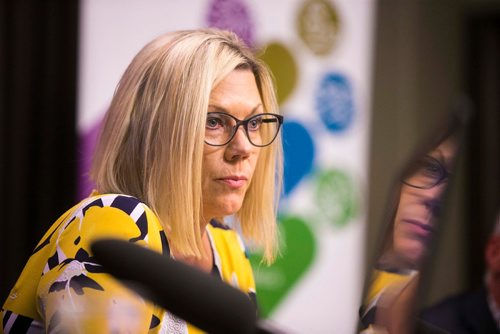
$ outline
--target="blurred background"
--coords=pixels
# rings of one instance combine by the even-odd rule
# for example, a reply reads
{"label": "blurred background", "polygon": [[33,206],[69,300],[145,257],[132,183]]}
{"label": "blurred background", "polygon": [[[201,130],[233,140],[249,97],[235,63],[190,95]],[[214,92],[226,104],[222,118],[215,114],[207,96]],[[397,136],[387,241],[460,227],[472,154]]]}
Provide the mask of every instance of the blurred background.
{"label": "blurred background", "polygon": [[297,332],[318,332],[327,328],[344,334],[355,330],[365,274],[380,242],[388,196],[399,168],[460,95],[471,98],[476,113],[445,216],[445,223],[432,264],[432,275],[424,303],[430,305],[447,295],[480,286],[484,273],[483,248],[500,206],[500,1],[496,0],[372,0],[297,0],[289,1],[201,0],[186,2],[178,0],[82,0],[50,1],[22,0],[0,2],[0,227],[0,298],[3,302],[40,237],[62,213],[88,194],[93,185],[85,178],[100,121],[120,76],[129,62],[145,43],[165,31],[212,26],[231,29],[258,51],[275,74],[281,108],[287,120],[282,132],[285,140],[285,185],[279,223],[288,245],[281,259],[271,269],[258,266],[258,254],[252,255],[263,313]]}

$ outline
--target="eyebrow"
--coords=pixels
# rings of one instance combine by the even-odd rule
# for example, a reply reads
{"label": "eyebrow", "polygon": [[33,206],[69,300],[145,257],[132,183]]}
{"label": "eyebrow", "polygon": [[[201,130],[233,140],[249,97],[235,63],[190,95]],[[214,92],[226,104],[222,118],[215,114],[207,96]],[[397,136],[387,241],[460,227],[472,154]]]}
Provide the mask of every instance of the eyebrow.
{"label": "eyebrow", "polygon": [[[224,108],[216,105],[211,104],[210,103],[208,107],[211,107],[217,110],[217,112],[222,112],[230,114],[227,109]],[[259,108],[259,107],[263,107],[262,103],[257,104],[252,110],[250,114],[245,117],[246,118],[253,116]]]}

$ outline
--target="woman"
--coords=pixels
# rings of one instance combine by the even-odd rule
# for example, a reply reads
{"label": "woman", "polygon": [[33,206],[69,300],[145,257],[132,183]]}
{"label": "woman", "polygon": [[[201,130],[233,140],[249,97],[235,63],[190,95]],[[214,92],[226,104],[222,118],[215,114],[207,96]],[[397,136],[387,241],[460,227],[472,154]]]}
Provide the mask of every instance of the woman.
{"label": "woman", "polygon": [[140,51],[126,70],[118,86],[104,122],[91,173],[97,188],[96,192],[61,216],[39,243],[3,307],[3,325],[5,332],[81,329],[95,332],[97,328],[118,333],[124,325],[130,332],[197,332],[197,329],[156,306],[143,302],[108,275],[93,261],[89,245],[93,240],[104,237],[115,237],[135,242],[216,275],[254,297],[255,287],[251,268],[238,235],[225,225],[223,217],[234,214],[244,236],[263,249],[265,262],[273,261],[276,250],[276,212],[281,182],[282,164],[281,142],[278,133],[283,120],[278,111],[270,73],[233,33],[215,30],[196,30],[170,33],[153,40]]}

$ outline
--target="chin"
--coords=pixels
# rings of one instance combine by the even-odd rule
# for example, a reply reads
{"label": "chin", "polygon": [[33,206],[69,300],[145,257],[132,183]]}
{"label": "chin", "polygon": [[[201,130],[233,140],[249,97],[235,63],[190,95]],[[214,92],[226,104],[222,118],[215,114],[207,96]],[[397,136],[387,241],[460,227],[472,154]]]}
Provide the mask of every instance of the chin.
{"label": "chin", "polygon": [[223,216],[227,216],[235,214],[240,210],[242,205],[240,204],[234,204],[236,205],[231,205],[223,209],[224,213]]}
{"label": "chin", "polygon": [[405,259],[409,262],[415,265],[417,265],[422,259],[424,255],[425,251],[425,249],[421,242],[414,240],[407,240],[405,244],[398,247],[397,252]]}
{"label": "chin", "polygon": [[220,217],[232,215],[236,213],[241,209],[242,205],[242,200],[238,199],[224,198],[220,198],[211,203],[213,210],[209,210],[215,214],[211,215],[214,217]]}

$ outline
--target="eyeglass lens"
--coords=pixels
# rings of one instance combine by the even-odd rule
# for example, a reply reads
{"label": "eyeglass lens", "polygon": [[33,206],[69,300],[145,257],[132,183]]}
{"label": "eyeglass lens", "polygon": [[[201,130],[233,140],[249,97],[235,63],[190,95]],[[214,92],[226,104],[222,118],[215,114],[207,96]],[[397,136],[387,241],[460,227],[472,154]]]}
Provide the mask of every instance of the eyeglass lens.
{"label": "eyeglass lens", "polygon": [[417,162],[413,171],[409,176],[404,179],[404,183],[413,187],[426,189],[434,187],[438,184],[445,178],[446,172],[444,168],[441,163],[437,160],[429,156],[425,156],[424,158]]}
{"label": "eyeglass lens", "polygon": [[210,145],[217,146],[221,146],[226,144],[231,141],[240,125],[244,127],[247,136],[251,144],[261,147],[266,146],[273,142],[279,130],[281,123],[277,115],[271,114],[259,114],[251,117],[243,121],[240,121],[227,113],[208,113],[205,129],[205,142]]}

